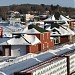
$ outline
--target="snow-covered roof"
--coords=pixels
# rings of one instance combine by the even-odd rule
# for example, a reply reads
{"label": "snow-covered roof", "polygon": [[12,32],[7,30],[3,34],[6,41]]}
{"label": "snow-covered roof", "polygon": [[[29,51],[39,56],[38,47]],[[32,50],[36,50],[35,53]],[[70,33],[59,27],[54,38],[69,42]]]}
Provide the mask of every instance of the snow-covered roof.
{"label": "snow-covered roof", "polygon": [[[51,29],[51,26],[47,26],[45,29],[49,31],[50,31],[50,35],[53,36],[57,36],[70,35],[75,35],[75,33],[70,29],[66,27],[62,26],[58,27],[60,28],[55,27]],[[55,30],[54,32],[52,31]]]}
{"label": "snow-covered roof", "polygon": [[25,27],[26,26],[24,26],[20,24],[16,24],[12,25],[6,25],[6,26],[4,25],[0,25],[1,28],[2,26],[3,30],[3,37],[12,37],[12,33],[19,33],[23,32],[23,31]]}
{"label": "snow-covered roof", "polygon": [[13,38],[7,41],[8,44],[13,45],[31,45],[29,43],[25,41],[22,37],[18,38]]}
{"label": "snow-covered roof", "polygon": [[48,32],[48,31],[40,27],[36,26],[33,24],[31,25],[30,25],[24,29],[23,33],[29,33],[34,34],[35,33],[40,34],[38,33]]}
{"label": "snow-covered roof", "polygon": [[53,15],[51,16],[50,16],[46,19],[43,21],[45,22],[49,21],[60,22],[70,21],[71,20],[67,18],[62,15],[60,15],[59,20],[56,20],[54,15]]}
{"label": "snow-covered roof", "polygon": [[43,21],[55,21],[55,18],[53,14],[52,16],[50,16],[46,19]]}
{"label": "snow-covered roof", "polygon": [[61,35],[57,32],[51,32],[50,35],[53,36],[59,36]]}
{"label": "snow-covered roof", "polygon": [[47,17],[47,15],[41,15],[39,16]]}
{"label": "snow-covered roof", "polygon": [[34,45],[40,43],[41,43],[39,39],[35,36],[33,35],[29,35],[25,34],[20,37],[18,38],[0,38],[0,45]]}
{"label": "snow-covered roof", "polygon": [[41,33],[35,29],[36,28],[28,29],[28,27],[26,27],[23,32],[24,33],[33,33],[31,34],[37,33]]}
{"label": "snow-covered roof", "polygon": [[[73,34],[73,31],[71,30],[70,29],[67,30],[61,27],[58,28],[55,27],[52,30],[54,29],[58,30],[56,31],[59,35],[70,35]],[[52,32],[53,33],[52,35],[55,35],[55,34]],[[71,31],[72,31],[72,34]],[[59,31],[57,32],[57,31]],[[59,32],[59,33],[58,32]],[[56,35],[57,35],[57,34]]]}
{"label": "snow-covered roof", "polygon": [[75,34],[70,28],[66,27],[64,27],[66,30],[67,28],[67,30],[71,35],[75,35]]}
{"label": "snow-covered roof", "polygon": [[14,34],[18,33],[17,34],[21,33],[25,34],[23,33],[30,34],[36,34],[34,33],[38,34],[42,33],[41,32],[34,28],[34,27],[30,29],[28,29],[28,26],[26,26],[23,31],[19,32],[13,32],[13,34]]}
{"label": "snow-covered roof", "polygon": [[53,16],[50,16],[46,19],[42,21],[50,21],[55,20],[54,14]]}
{"label": "snow-covered roof", "polygon": [[5,72],[0,71],[0,75],[8,75],[4,73]]}
{"label": "snow-covered roof", "polygon": [[56,55],[60,55],[70,51],[75,49],[75,44],[67,45],[69,44],[62,46],[62,48],[58,48],[54,50],[48,51],[51,53],[55,54]]}
{"label": "snow-covered roof", "polygon": [[55,16],[53,14],[51,18],[53,20],[55,20]]}
{"label": "snow-covered roof", "polygon": [[11,39],[12,38],[0,38],[0,45],[8,45],[7,41]]}
{"label": "snow-covered roof", "polygon": [[44,24],[44,22],[43,21],[39,21],[37,22],[33,22],[34,24],[41,23],[39,24]]}
{"label": "snow-covered roof", "polygon": [[41,43],[39,39],[34,35],[30,35],[24,34],[25,39],[27,39],[31,44],[32,45],[39,43]]}
{"label": "snow-covered roof", "polygon": [[69,31],[68,31],[60,26],[59,28],[54,27],[52,30],[55,29],[61,34],[59,35],[70,35]]}
{"label": "snow-covered roof", "polygon": [[16,24],[7,26],[5,27],[13,32],[19,31],[23,29],[24,29],[25,26],[22,25],[18,23],[19,24]]}
{"label": "snow-covered roof", "polygon": [[[55,55],[51,53],[46,53],[41,55],[40,55],[33,58],[28,59],[24,61],[17,63],[19,64],[16,63],[6,67],[7,68],[2,68],[5,70],[0,69],[1,70],[6,74],[9,75],[16,71],[17,71],[28,68],[31,66],[35,65],[48,59],[52,57],[53,56]],[[25,66],[24,67],[24,65],[25,65]]]}
{"label": "snow-covered roof", "polygon": [[[8,66],[5,68],[0,69],[2,72],[8,75],[9,75],[17,71],[18,71],[23,70],[23,72],[27,71],[22,69],[26,69],[38,64],[41,62],[43,62],[47,60],[52,58],[53,57],[58,55],[58,56],[64,53],[71,51],[75,49],[75,44],[70,44],[72,45],[66,45],[61,48],[59,48],[55,50],[51,50],[44,52],[43,52],[39,54],[36,54],[38,55],[34,57],[26,60],[24,60],[18,63],[16,61],[15,64],[13,64],[9,66]],[[9,62],[8,61],[8,63],[9,63]],[[24,67],[24,65],[25,65],[25,66]],[[21,72],[22,72],[22,71],[21,71]]]}
{"label": "snow-covered roof", "polygon": [[4,24],[0,25],[0,27],[3,26],[1,27],[6,28],[10,30],[16,29],[20,29],[25,27],[24,26],[18,23],[14,24],[13,26],[13,24],[3,25]]}
{"label": "snow-covered roof", "polygon": [[2,37],[12,37],[12,33],[10,32],[3,32]]}
{"label": "snow-covered roof", "polygon": [[67,21],[71,21],[70,20],[62,15],[60,15],[59,20]]}
{"label": "snow-covered roof", "polygon": [[[9,60],[9,59],[14,59],[18,57],[12,57],[12,56],[0,56],[0,65],[6,62],[5,61]],[[1,66],[0,67],[1,67]]]}
{"label": "snow-covered roof", "polygon": [[66,20],[64,25],[63,23],[64,26],[69,26],[69,24]]}
{"label": "snow-covered roof", "polygon": [[[7,41],[8,44],[15,45],[34,45],[38,43],[41,43],[39,39],[35,36],[34,35],[30,35],[24,34],[25,35],[19,38],[13,38]],[[27,40],[27,41],[26,42],[26,40]]]}

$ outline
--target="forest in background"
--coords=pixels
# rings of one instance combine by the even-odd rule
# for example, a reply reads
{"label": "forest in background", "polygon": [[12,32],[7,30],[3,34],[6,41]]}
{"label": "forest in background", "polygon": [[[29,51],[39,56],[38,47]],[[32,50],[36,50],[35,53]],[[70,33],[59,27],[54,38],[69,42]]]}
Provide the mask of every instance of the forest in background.
{"label": "forest in background", "polygon": [[22,14],[28,14],[26,13],[34,14],[35,11],[37,11],[37,15],[42,14],[46,11],[50,11],[49,12],[48,14],[50,15],[55,13],[58,12],[63,15],[66,16],[64,15],[74,16],[75,14],[75,8],[67,7],[62,7],[58,5],[52,5],[54,4],[49,5],[41,4],[40,5],[34,4],[23,4],[19,5],[15,5],[5,6],[0,6],[0,17],[1,15],[3,19],[6,19],[8,17],[7,13],[8,15],[8,11],[17,11],[21,13]]}

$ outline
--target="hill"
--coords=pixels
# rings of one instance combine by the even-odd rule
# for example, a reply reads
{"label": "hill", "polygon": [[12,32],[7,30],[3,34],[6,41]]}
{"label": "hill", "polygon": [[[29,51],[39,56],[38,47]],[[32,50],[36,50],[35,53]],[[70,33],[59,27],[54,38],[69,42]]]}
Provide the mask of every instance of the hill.
{"label": "hill", "polygon": [[0,16],[2,16],[4,20],[5,18],[6,20],[8,11],[18,11],[22,14],[24,14],[29,13],[34,14],[35,11],[37,11],[37,14],[43,14],[47,11],[49,11],[48,15],[49,14],[53,14],[58,11],[60,14],[67,15],[71,15],[69,16],[75,15],[75,8],[66,7],[62,7],[58,5],[54,6],[55,5],[51,5],[39,4],[41,5],[33,4],[23,4],[19,5],[15,5],[5,6],[1,6],[0,9]]}

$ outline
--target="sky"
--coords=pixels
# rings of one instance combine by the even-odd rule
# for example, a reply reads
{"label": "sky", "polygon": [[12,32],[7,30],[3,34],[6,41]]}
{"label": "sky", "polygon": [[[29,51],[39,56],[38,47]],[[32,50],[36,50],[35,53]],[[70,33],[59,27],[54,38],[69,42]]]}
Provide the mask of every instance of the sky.
{"label": "sky", "polygon": [[31,4],[42,4],[51,5],[49,4],[57,5],[58,4],[62,6],[71,7],[75,7],[75,0],[0,0],[0,6],[8,6],[14,4],[28,4],[26,3]]}

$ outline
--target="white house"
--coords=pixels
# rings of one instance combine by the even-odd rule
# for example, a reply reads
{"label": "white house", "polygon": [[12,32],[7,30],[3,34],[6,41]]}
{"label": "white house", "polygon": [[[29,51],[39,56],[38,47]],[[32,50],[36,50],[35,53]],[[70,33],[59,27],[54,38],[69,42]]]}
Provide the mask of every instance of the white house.
{"label": "white house", "polygon": [[[35,47],[39,47],[36,45],[40,43],[40,41],[36,36],[32,35],[22,34],[24,35],[17,35],[12,38],[0,38],[0,44],[2,47],[2,51],[4,56],[21,56],[27,54],[27,51],[33,52],[31,51],[35,51],[38,49]],[[31,50],[34,48],[36,48],[36,50]],[[33,46],[33,47],[32,48],[32,46]],[[28,47],[29,47],[29,48],[28,49]]]}

